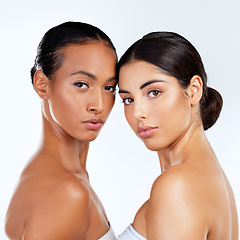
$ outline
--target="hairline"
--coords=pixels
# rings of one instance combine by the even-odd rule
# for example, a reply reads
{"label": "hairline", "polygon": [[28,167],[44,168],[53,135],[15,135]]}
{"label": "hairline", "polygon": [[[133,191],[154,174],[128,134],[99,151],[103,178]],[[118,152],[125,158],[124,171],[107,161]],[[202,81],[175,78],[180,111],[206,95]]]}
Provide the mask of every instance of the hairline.
{"label": "hairline", "polygon": [[[52,54],[53,54],[59,58],[56,64],[58,65],[55,70],[53,74],[50,76],[47,77],[52,81],[56,80],[55,79],[55,74],[57,71],[62,65],[64,61],[64,50],[68,47],[76,45],[82,46],[87,45],[92,45],[100,43],[104,45],[113,50],[117,58],[116,52],[114,48],[107,42],[109,41],[103,40],[98,34],[98,39],[88,38],[82,38],[84,39],[77,38],[73,40],[69,43],[63,44],[63,46],[59,47],[56,51],[51,53]],[[79,42],[76,41],[80,40],[79,41]]]}

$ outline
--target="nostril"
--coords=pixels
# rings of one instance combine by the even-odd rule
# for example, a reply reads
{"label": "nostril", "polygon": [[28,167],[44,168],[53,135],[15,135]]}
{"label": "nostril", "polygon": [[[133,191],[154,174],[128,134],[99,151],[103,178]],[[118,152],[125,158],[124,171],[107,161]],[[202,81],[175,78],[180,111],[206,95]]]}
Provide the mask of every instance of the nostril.
{"label": "nostril", "polygon": [[89,109],[91,110],[89,111],[97,113],[101,113],[105,111],[105,108],[98,107],[100,108],[96,107],[93,107]]}

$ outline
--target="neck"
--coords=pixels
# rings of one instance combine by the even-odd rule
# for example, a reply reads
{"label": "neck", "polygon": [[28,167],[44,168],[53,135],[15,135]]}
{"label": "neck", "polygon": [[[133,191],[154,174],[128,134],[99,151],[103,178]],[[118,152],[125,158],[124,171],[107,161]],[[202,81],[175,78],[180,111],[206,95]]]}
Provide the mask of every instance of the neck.
{"label": "neck", "polygon": [[62,166],[68,171],[75,173],[82,173],[86,172],[86,163],[89,146],[89,142],[81,142],[73,138],[68,134],[52,119],[46,116],[46,115],[43,111],[43,132],[42,143],[40,149],[41,152],[48,154],[48,156],[51,156],[51,161],[55,165]]}
{"label": "neck", "polygon": [[158,151],[158,155],[160,163],[162,173],[166,171],[169,167],[181,164],[187,160],[193,158],[188,158],[189,154],[193,154],[197,152],[201,147],[202,146],[206,148],[207,147],[208,149],[209,144],[204,132],[202,125],[191,125],[176,141],[166,148],[162,150]]}

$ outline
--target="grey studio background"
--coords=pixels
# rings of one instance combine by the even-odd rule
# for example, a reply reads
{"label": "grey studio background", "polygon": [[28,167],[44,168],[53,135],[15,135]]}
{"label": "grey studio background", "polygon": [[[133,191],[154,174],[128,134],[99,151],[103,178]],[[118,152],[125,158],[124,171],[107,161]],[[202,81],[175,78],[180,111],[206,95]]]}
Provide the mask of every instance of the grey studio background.
{"label": "grey studio background", "polygon": [[[32,88],[29,71],[33,64],[38,44],[43,35],[49,28],[69,20],[86,22],[98,26],[110,36],[117,49],[119,58],[129,45],[145,34],[152,31],[174,31],[184,36],[193,43],[200,53],[204,62],[209,79],[209,85],[215,88],[222,94],[224,101],[223,109],[218,122],[206,132],[210,142],[218,157],[220,163],[229,179],[235,194],[238,210],[240,212],[240,109],[240,4],[240,0],[169,0],[165,1],[157,0],[123,0],[119,1],[103,0],[76,1],[72,0],[11,1],[1,0],[0,5],[0,108],[1,114],[0,135],[0,240],[8,239],[4,233],[4,217],[11,197],[20,174],[27,161],[37,148],[41,135],[41,115],[40,100]],[[115,231],[116,235],[120,234],[132,221],[137,210],[149,196],[152,182],[159,175],[160,169],[157,154],[146,149],[143,143],[135,136],[125,120],[122,104],[117,94],[116,103],[107,123],[97,139],[91,143],[88,160],[88,168],[92,185],[102,201]]]}

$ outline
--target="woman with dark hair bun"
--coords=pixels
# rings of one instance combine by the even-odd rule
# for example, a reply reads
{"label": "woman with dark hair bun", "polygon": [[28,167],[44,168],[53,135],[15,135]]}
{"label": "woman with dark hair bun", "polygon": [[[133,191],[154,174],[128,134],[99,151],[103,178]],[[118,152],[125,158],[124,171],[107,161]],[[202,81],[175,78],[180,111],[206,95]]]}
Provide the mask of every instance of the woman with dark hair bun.
{"label": "woman with dark hair bun", "polygon": [[98,28],[88,24],[79,22],[67,22],[48,30],[39,45],[35,63],[31,71],[32,82],[35,90],[42,101],[43,135],[40,147],[22,173],[19,183],[13,196],[6,215],[6,233],[10,239],[18,240],[84,240],[116,240],[115,236],[103,207],[99,199],[90,184],[86,165],[89,143],[95,139],[106,121],[115,101],[115,87],[117,83],[116,72],[116,66],[117,58],[115,49],[109,37]]}
{"label": "woman with dark hair bun", "polygon": [[142,206],[137,213],[132,224],[117,238],[120,240],[146,239],[151,240],[238,240],[238,221],[235,200],[231,187],[207,139],[204,131],[211,127],[218,119],[222,106],[222,96],[215,90],[207,86],[207,76],[200,55],[190,42],[178,34],[170,32],[155,32],[147,35],[132,45],[121,58],[118,65],[119,85],[119,92],[124,104],[125,114],[128,123],[139,138],[143,141],[147,148],[158,153],[161,169],[161,173],[152,186],[150,197]]}

